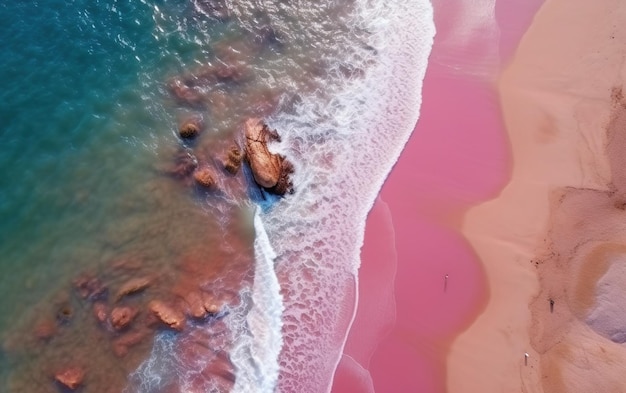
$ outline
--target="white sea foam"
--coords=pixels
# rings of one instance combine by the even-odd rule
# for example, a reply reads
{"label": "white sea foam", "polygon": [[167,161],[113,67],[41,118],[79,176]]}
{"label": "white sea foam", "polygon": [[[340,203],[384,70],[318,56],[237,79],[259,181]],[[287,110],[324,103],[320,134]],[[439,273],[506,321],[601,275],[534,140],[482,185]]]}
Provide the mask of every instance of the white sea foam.
{"label": "white sea foam", "polygon": [[172,367],[172,361],[171,356],[174,343],[174,338],[171,334],[161,333],[155,338],[155,342],[150,357],[134,372],[129,377],[130,383],[124,391],[124,393],[141,393],[155,391],[161,386],[162,381],[171,378],[171,374],[176,369]]}
{"label": "white sea foam", "polygon": [[354,303],[356,299],[356,274],[360,263],[359,252],[363,239],[366,216],[383,182],[407,141],[418,118],[421,101],[421,88],[434,35],[432,8],[428,1],[397,1],[363,2],[360,9],[361,21],[372,35],[367,45],[375,49],[370,56],[356,50],[354,60],[368,62],[365,78],[327,84],[334,98],[329,103],[314,96],[304,97],[295,114],[282,114],[271,120],[271,126],[280,130],[284,142],[276,148],[293,160],[296,167],[295,181],[297,193],[261,215],[272,245],[277,252],[276,269],[284,296],[283,331],[284,348],[279,359],[281,370],[278,389],[283,392],[329,392],[333,373],[341,355],[347,332],[354,315]]}
{"label": "white sea foam", "polygon": [[260,220],[259,211],[256,212],[254,220],[256,235],[254,247],[256,261],[251,305],[245,320],[238,323],[236,319],[228,319],[231,330],[238,332],[236,344],[231,353],[231,359],[237,371],[236,380],[234,391],[241,393],[273,392],[277,381],[279,368],[277,360],[282,346],[282,337],[281,333],[283,305],[278,282],[274,269],[274,261],[276,255],[269,242],[268,237]]}

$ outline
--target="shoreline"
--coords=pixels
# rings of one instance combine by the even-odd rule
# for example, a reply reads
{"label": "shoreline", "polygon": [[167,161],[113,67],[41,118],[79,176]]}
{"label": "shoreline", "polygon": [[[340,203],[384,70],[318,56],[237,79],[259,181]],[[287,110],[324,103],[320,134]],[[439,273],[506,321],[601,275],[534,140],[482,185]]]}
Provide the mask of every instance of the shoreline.
{"label": "shoreline", "polygon": [[[521,34],[521,26],[528,23],[534,9],[525,4],[528,13],[513,19],[514,11],[498,14],[515,26],[505,32],[493,31],[498,10],[493,8],[494,25],[485,25],[480,15],[457,5],[434,2],[437,32],[424,83],[421,115],[410,139],[385,183],[367,220],[361,267],[359,272],[360,298],[356,319],[344,352],[350,355],[347,361],[363,383],[362,392],[408,389],[425,392],[446,392],[446,357],[453,339],[475,319],[487,302],[486,284],[483,270],[471,247],[459,232],[464,211],[471,206],[495,196],[504,185],[508,174],[507,143],[501,128],[500,113],[494,110],[492,103],[497,100],[490,78],[498,69],[502,57],[508,58]],[[470,12],[475,31],[465,38],[454,20],[459,12]],[[378,318],[386,320],[376,329],[366,326],[376,309],[387,312]],[[454,108],[455,117],[441,115],[448,108]],[[381,306],[395,302],[392,312]],[[495,44],[500,32],[503,38],[498,49]],[[470,53],[466,50],[471,44],[477,53]],[[368,339],[369,349],[362,341]]]}

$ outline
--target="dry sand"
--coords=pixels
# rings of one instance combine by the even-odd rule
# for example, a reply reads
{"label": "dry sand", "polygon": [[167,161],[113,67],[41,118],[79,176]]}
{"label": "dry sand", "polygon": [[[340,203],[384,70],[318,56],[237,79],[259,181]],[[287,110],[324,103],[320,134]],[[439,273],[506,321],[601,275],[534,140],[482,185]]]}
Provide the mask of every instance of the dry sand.
{"label": "dry sand", "polygon": [[513,168],[510,182],[496,199],[470,210],[466,215],[463,230],[485,267],[490,293],[488,306],[471,327],[454,342],[448,358],[447,388],[453,393],[569,392],[626,392],[626,348],[619,342],[626,339],[626,302],[619,284],[626,281],[626,102],[621,92],[626,76],[626,3],[619,0],[546,0],[523,39],[513,60],[502,75],[499,85],[503,115],[511,146]]}

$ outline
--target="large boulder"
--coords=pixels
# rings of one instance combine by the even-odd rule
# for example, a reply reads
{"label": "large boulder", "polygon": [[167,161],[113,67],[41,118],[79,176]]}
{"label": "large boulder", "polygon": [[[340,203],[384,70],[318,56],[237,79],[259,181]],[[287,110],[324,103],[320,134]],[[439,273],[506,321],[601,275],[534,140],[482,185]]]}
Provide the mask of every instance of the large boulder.
{"label": "large boulder", "polygon": [[276,185],[269,190],[271,192],[278,195],[283,195],[289,193],[294,193],[293,184],[291,180],[291,176],[294,172],[294,168],[292,164],[283,156],[279,156],[281,160],[281,164],[282,166],[280,175]]}
{"label": "large boulder", "polygon": [[249,163],[255,180],[258,185],[264,188],[272,188],[277,184],[282,172],[282,160],[279,155],[270,152],[267,146],[268,142],[274,140],[279,140],[278,134],[274,131],[271,131],[259,118],[253,118],[246,121],[244,127],[245,137],[246,157]]}

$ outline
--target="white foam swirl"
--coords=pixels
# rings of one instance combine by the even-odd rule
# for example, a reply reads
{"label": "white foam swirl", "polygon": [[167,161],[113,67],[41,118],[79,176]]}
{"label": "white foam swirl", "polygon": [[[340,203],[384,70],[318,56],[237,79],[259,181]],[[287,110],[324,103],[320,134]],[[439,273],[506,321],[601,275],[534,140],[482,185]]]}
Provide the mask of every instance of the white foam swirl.
{"label": "white foam swirl", "polygon": [[273,392],[277,381],[279,368],[277,360],[282,346],[282,337],[281,333],[283,305],[278,282],[274,269],[274,260],[277,256],[271,246],[257,210],[254,220],[256,235],[254,247],[256,263],[252,295],[251,307],[246,317],[246,329],[239,326],[230,326],[231,330],[239,332],[235,348],[231,351],[231,359],[237,370],[237,377],[233,392],[242,393],[254,393]]}

